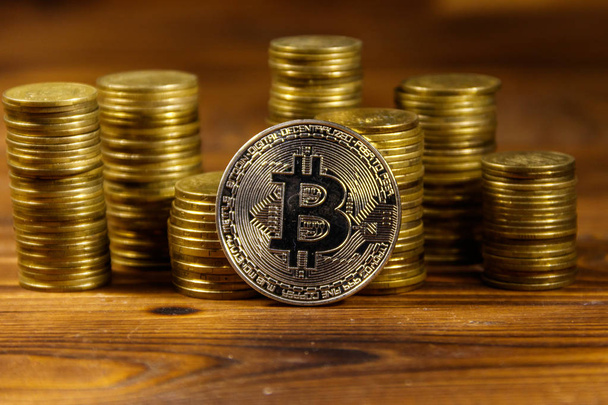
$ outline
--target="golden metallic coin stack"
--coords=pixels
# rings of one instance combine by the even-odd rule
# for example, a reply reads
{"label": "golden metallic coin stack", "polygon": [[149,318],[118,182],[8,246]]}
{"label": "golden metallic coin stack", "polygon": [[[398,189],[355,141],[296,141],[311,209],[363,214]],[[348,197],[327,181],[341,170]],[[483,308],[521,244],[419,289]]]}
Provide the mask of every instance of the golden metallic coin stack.
{"label": "golden metallic coin stack", "polygon": [[149,70],[111,74],[98,79],[102,148],[104,164],[104,185],[108,207],[107,213],[113,269],[126,270],[168,270],[170,265],[166,226],[176,181],[199,172],[201,167],[198,110],[198,88],[196,76],[185,72],[165,70]]}
{"label": "golden metallic coin stack", "polygon": [[422,220],[423,180],[424,168],[422,163],[423,149],[423,132],[420,128],[417,115],[404,110],[376,108],[356,108],[319,114],[316,118],[346,126],[363,136],[377,149],[387,162],[397,182],[401,199],[401,227],[396,245],[390,258],[380,273],[360,293],[373,295],[402,293],[417,288],[424,282],[426,275],[424,260],[424,233]]}
{"label": "golden metallic coin stack", "polygon": [[271,41],[269,51],[269,64],[272,74],[269,104],[269,113],[267,121],[271,125],[295,119],[312,118],[321,112],[344,108],[357,107],[361,104],[362,94],[361,41],[351,37],[323,35],[304,35],[278,38]]}
{"label": "golden metallic coin stack", "polygon": [[253,297],[257,294],[232,268],[221,247],[216,228],[216,197],[222,172],[210,172],[188,177],[177,182],[175,186],[175,198],[172,205],[168,222],[168,236],[171,255],[172,277],[175,288],[182,294],[198,298],[215,299],[237,299]]}
{"label": "golden metallic coin stack", "polygon": [[500,80],[489,76],[474,74],[438,74],[414,77],[405,80],[395,89],[395,100],[398,107],[418,114],[425,136],[424,164],[425,168],[424,192],[425,254],[427,262],[447,264],[469,264],[481,262],[481,158],[495,150],[496,111],[495,94],[500,86]]}
{"label": "golden metallic coin stack", "polygon": [[566,154],[555,152],[532,152],[505,152],[492,154],[483,158],[483,192],[484,238],[483,246],[484,264],[483,280],[491,286],[516,290],[545,290],[563,287],[572,283],[577,273],[576,260],[576,183],[574,158]]}
{"label": "golden metallic coin stack", "polygon": [[84,84],[55,82],[30,84],[8,89],[3,96],[7,134],[8,158],[14,227],[17,246],[19,282],[23,288],[45,291],[76,291],[96,288],[109,282],[111,276],[103,190],[98,111],[95,88]]}

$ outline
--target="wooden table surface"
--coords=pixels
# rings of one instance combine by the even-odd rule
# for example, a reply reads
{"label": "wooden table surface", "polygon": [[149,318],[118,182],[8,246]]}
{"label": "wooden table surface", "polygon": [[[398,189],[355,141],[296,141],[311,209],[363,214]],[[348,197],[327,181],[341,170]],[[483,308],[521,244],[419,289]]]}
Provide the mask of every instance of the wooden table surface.
{"label": "wooden table surface", "polygon": [[502,291],[484,286],[479,280],[480,267],[429,267],[427,283],[421,289],[401,295],[380,297],[355,296],[335,305],[318,308],[294,308],[263,298],[238,301],[209,301],[185,297],[172,290],[168,274],[130,274],[115,272],[111,286],[92,291],[72,294],[31,292],[18,287],[3,127],[0,136],[0,404],[11,403],[143,403],[355,403],[608,404],[608,64],[607,9],[603,2],[590,0],[577,5],[559,1],[495,2],[480,9],[473,1],[439,0],[431,2],[274,2],[231,4],[227,2],[118,2],[26,1],[0,4],[0,90],[34,81],[63,80],[90,83],[104,73],[141,68],[175,68],[195,72],[200,78],[204,169],[221,170],[241,144],[264,128],[269,79],[265,53],[270,38],[307,32],[353,35],[364,40],[365,106],[392,106],[392,89],[400,80],[412,74],[447,71],[472,71],[496,75],[504,81],[499,96],[499,149],[551,149],[573,154],[577,159],[579,208],[579,278],[571,287],[545,292]]}

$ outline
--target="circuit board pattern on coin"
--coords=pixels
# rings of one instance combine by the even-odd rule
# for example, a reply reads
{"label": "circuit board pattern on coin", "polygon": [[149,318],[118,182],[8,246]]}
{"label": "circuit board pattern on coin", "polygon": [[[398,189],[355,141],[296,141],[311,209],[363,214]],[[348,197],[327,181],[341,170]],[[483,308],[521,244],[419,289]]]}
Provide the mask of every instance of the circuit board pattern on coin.
{"label": "circuit board pattern on coin", "polygon": [[400,224],[400,201],[397,184],[385,160],[369,143],[356,133],[339,125],[317,120],[298,120],[272,127],[251,139],[235,156],[226,169],[218,190],[217,219],[220,241],[231,263],[244,280],[260,292],[279,301],[299,305],[316,305],[330,303],[354,294],[372,280],[387,260],[396,242]]}

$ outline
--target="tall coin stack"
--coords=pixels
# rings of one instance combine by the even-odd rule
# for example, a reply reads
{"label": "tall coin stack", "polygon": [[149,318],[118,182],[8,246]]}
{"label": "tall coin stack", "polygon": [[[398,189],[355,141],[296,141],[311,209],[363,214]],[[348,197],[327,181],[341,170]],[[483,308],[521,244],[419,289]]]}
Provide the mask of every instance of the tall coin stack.
{"label": "tall coin stack", "polygon": [[171,255],[172,275],[173,283],[178,292],[193,297],[211,299],[238,299],[256,296],[256,292],[240,278],[230,264],[221,247],[216,228],[216,197],[222,172],[210,172],[188,177],[179,181],[175,184],[175,198],[173,202],[168,223],[168,235]]}
{"label": "tall coin stack", "polygon": [[574,158],[566,154],[555,152],[501,152],[483,158],[484,265],[483,280],[491,286],[516,290],[544,290],[558,288],[571,284],[574,280],[577,272],[576,261],[576,183]]}
{"label": "tall coin stack", "polygon": [[475,74],[439,74],[414,77],[405,80],[395,89],[395,100],[398,107],[418,114],[425,136],[424,164],[425,168],[424,192],[425,254],[427,262],[447,264],[469,264],[481,262],[481,158],[495,150],[496,111],[495,94],[501,84],[498,78]]}
{"label": "tall coin stack", "polygon": [[315,118],[330,121],[350,128],[364,137],[381,153],[391,169],[399,187],[402,212],[400,232],[397,243],[389,260],[381,272],[361,293],[373,295],[402,293],[418,287],[424,282],[426,275],[424,260],[424,234],[422,221],[423,181],[424,168],[422,163],[423,149],[423,135],[416,114],[404,110],[373,108],[357,108],[320,114]]}
{"label": "tall coin stack", "polygon": [[107,214],[113,268],[125,270],[158,270],[169,269],[170,264],[167,237],[167,220],[174,193],[175,182],[184,177],[200,172],[201,167],[198,110],[198,88],[196,76],[185,72],[164,70],[126,72],[108,75],[98,79],[102,148],[104,164],[104,184],[108,206]]}
{"label": "tall coin stack", "polygon": [[357,107],[361,104],[362,94],[361,41],[350,37],[322,35],[305,35],[279,38],[271,41],[269,51],[269,66],[272,72],[269,105],[268,123],[272,125],[282,122],[297,119],[312,118],[321,112],[344,108]]}
{"label": "tall coin stack", "polygon": [[45,291],[76,291],[96,288],[109,282],[111,275],[102,180],[102,165],[96,88],[83,84],[58,82],[30,84],[8,89],[3,96],[7,134],[8,159],[14,226],[17,246],[19,282],[23,288]]}

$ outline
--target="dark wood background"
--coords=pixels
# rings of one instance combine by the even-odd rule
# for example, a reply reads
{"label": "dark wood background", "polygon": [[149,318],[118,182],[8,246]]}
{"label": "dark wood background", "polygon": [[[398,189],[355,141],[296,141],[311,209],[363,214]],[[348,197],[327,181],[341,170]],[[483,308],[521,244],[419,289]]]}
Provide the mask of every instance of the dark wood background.
{"label": "dark wood background", "polygon": [[478,279],[479,267],[431,268],[424,288],[401,296],[351,298],[339,304],[322,308],[292,308],[263,299],[227,302],[197,300],[173,293],[166,274],[116,275],[110,287],[78,294],[31,293],[18,287],[6,161],[5,129],[0,129],[0,403],[246,403],[537,403],[599,404],[608,402],[608,37],[608,5],[605,1],[527,0],[363,1],[238,2],[220,1],[40,1],[0,2],[0,89],[36,81],[75,81],[93,84],[98,76],[117,71],[147,68],[169,68],[190,71],[199,75],[204,165],[206,170],[221,170],[241,144],[264,128],[269,80],[266,51],[269,40],[279,36],[311,33],[346,34],[364,40],[364,105],[390,107],[394,85],[409,75],[431,72],[468,71],[497,75],[504,81],[499,96],[499,149],[556,149],[576,156],[578,169],[580,277],[575,284],[562,290],[534,293],[502,291],[485,287]]}

